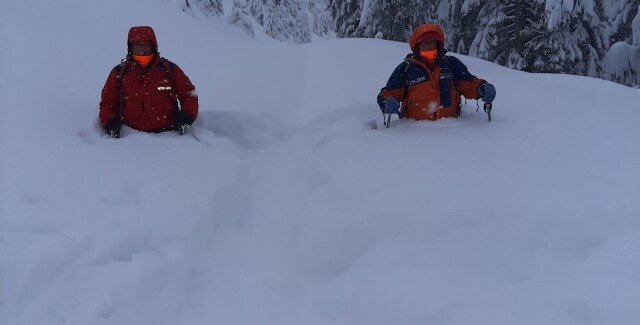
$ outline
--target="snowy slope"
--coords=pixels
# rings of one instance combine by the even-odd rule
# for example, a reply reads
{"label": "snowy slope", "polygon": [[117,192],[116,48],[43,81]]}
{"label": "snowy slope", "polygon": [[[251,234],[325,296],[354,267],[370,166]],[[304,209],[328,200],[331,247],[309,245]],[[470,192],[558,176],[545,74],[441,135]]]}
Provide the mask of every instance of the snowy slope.
{"label": "snowy slope", "polygon": [[[640,318],[640,147],[636,144],[640,131],[640,91],[602,80],[571,76],[528,74],[460,55],[472,72],[494,83],[498,90],[493,123],[469,101],[461,119],[426,123],[394,121],[391,129],[376,129],[381,119],[374,96],[407,51],[406,44],[375,40],[343,39],[299,45],[252,39],[226,22],[196,20],[180,12],[176,1],[140,0],[43,2],[34,0],[4,0],[0,12],[2,51],[0,90],[2,146],[0,260],[0,324],[636,324]],[[171,134],[150,135],[129,130],[117,141],[104,137],[95,122],[100,91],[109,71],[124,54],[127,28],[144,24],[155,27],[162,53],[185,69],[200,94],[201,114],[194,130],[199,139]]]}

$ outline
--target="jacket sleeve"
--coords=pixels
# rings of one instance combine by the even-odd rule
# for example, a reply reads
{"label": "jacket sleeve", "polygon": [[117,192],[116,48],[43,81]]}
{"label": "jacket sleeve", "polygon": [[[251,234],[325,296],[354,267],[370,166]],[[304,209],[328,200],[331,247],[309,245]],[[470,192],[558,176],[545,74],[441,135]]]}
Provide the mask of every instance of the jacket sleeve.
{"label": "jacket sleeve", "polygon": [[476,99],[480,98],[477,90],[480,85],[487,82],[473,75],[469,72],[467,67],[458,59],[454,57],[447,57],[449,58],[453,75],[454,87],[460,90],[461,94],[466,98],[471,99]]}
{"label": "jacket sleeve", "polygon": [[194,122],[197,117],[199,105],[198,104],[198,97],[194,86],[186,75],[175,63],[172,69],[175,78],[175,82],[176,94],[180,102],[183,111],[193,118]]}
{"label": "jacket sleeve", "polygon": [[377,97],[377,102],[382,110],[384,104],[384,100],[390,97],[394,98],[401,102],[403,102],[405,98],[404,97],[405,78],[403,77],[405,66],[409,63],[403,62],[394,70],[387,83],[385,87],[381,89],[381,90]]}
{"label": "jacket sleeve", "polygon": [[99,118],[101,126],[103,126],[113,117],[117,114],[118,96],[116,92],[115,81],[117,73],[116,68],[114,68],[109,75],[101,93],[101,100],[99,106]]}

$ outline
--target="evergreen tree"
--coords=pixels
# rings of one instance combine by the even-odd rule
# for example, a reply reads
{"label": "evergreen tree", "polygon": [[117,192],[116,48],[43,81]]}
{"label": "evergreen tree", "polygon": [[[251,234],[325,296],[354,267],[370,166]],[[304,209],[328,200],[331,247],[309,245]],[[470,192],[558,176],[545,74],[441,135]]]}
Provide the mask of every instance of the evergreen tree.
{"label": "evergreen tree", "polygon": [[360,25],[361,5],[361,0],[330,0],[330,6],[332,15],[334,22],[334,27],[337,37],[355,37],[357,29]]}
{"label": "evergreen tree", "polygon": [[243,30],[252,37],[256,36],[255,35],[253,24],[250,17],[248,7],[248,3],[242,0],[234,0],[231,13],[228,19],[229,23],[237,26]]}
{"label": "evergreen tree", "polygon": [[499,40],[494,48],[491,60],[497,63],[513,68],[526,71],[533,71],[533,66],[537,56],[541,55],[544,50],[536,49],[536,44],[540,44],[548,35],[544,22],[545,15],[544,4],[540,2],[527,0],[499,0],[502,4],[502,11],[504,14],[504,19],[497,24],[497,32]]}
{"label": "evergreen tree", "polygon": [[310,27],[312,34],[323,37],[323,36],[332,35],[333,31],[332,21],[328,2],[325,0],[312,0],[308,2],[308,4],[310,17],[311,21],[311,25]]}
{"label": "evergreen tree", "polygon": [[[640,70],[633,65],[637,52],[634,47],[617,46],[615,53],[609,53],[613,45],[623,41],[628,45],[640,46],[640,0],[403,0],[235,0],[228,20],[251,35],[255,33],[255,23],[262,25],[269,36],[282,41],[309,42],[314,35],[322,37],[334,34],[338,37],[377,37],[398,41],[407,41],[415,28],[423,23],[436,23],[443,27],[446,36],[445,45],[448,50],[492,61],[505,66],[531,72],[567,73],[607,78],[632,85],[635,79],[631,69]],[[221,0],[185,0],[185,8],[198,7],[203,11],[218,14],[222,13]],[[623,65],[612,63],[614,58],[622,60],[628,56]],[[607,56],[607,64],[602,63]]]}
{"label": "evergreen tree", "polygon": [[184,0],[183,11],[193,14],[193,6],[195,5],[204,15],[209,16],[219,16],[223,14],[223,9],[222,5],[221,0]]}
{"label": "evergreen tree", "polygon": [[368,9],[363,21],[356,32],[356,36],[361,37],[373,37],[380,33],[384,39],[400,41],[408,40],[413,29],[424,21],[424,17],[425,9],[424,5],[428,1],[408,0],[379,0],[371,3],[370,8]]}
{"label": "evergreen tree", "polygon": [[311,42],[311,35],[309,30],[308,19],[305,11],[302,10],[302,6],[299,0],[269,0],[267,3],[268,7],[262,9],[265,15],[263,24],[266,34],[276,39],[283,41],[293,41],[299,43]]}

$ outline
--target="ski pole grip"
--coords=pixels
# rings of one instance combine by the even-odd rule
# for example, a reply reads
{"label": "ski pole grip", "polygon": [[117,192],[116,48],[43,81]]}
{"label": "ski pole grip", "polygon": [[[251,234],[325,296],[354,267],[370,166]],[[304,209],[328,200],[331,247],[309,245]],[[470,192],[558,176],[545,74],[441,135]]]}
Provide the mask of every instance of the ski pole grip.
{"label": "ski pole grip", "polygon": [[484,110],[488,115],[488,119],[490,123],[492,120],[491,113],[492,107],[492,103],[484,103]]}

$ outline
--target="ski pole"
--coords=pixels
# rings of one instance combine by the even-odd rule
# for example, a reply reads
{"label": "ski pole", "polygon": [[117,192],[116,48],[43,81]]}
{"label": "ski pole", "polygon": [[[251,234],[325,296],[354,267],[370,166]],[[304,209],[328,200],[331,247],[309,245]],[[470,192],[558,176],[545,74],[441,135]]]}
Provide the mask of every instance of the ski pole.
{"label": "ski pole", "polygon": [[383,112],[383,123],[387,129],[388,128],[390,127],[391,114],[386,114]]}
{"label": "ski pole", "polygon": [[492,103],[484,103],[484,110],[488,115],[488,121],[491,122],[492,120],[491,113],[492,107]]}
{"label": "ski pole", "polygon": [[174,104],[175,110],[175,115],[174,124],[176,129],[175,130],[180,134],[178,135],[183,135],[185,131],[185,125],[183,121],[180,125],[176,125],[175,120],[177,120],[179,115],[182,113],[182,110],[180,106],[176,103]]}
{"label": "ski pole", "polygon": [[116,139],[120,138],[120,130],[111,130],[109,136],[112,138]]}

